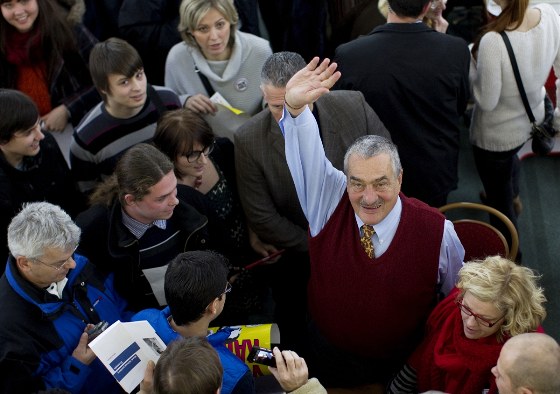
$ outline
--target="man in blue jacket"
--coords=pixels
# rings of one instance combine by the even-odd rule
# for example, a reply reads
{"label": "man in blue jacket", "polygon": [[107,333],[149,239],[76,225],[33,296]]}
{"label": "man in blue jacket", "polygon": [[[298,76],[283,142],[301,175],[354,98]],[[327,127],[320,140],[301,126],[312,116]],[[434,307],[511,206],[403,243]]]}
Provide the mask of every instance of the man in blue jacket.
{"label": "man in blue jacket", "polygon": [[8,245],[10,254],[4,275],[0,279],[0,314],[2,318],[0,325],[0,393],[28,393],[51,388],[59,388],[74,393],[122,393],[119,386],[88,346],[88,336],[86,331],[98,322],[106,321],[110,324],[117,320],[128,321],[131,313],[125,311],[126,303],[113,289],[113,276],[101,276],[85,257],[74,253],[80,239],[80,230],[60,207],[44,202],[27,204],[12,220],[8,228]]}
{"label": "man in blue jacket", "polygon": [[224,372],[221,394],[238,393],[254,393],[253,379],[249,368],[226,347],[225,343],[231,332],[231,328],[224,328],[209,336],[208,329],[210,324],[223,310],[227,295],[231,290],[231,284],[227,281],[228,271],[225,258],[221,255],[208,251],[190,251],[178,255],[168,266],[165,276],[164,289],[168,307],[161,311],[157,309],[146,309],[136,314],[132,320],[147,320],[166,344],[182,337],[207,337],[208,341],[218,353]]}

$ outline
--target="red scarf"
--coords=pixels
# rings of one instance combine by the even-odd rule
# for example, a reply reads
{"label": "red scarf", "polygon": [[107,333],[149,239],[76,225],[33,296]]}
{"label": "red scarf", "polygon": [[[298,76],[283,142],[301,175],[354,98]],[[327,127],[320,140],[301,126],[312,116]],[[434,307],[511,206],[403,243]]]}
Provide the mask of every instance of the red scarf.
{"label": "red scarf", "polygon": [[490,388],[489,394],[497,393],[497,390],[494,377],[491,372],[491,368],[496,364],[503,343],[498,342],[495,335],[488,337],[474,340],[468,339],[464,336],[463,325],[460,311],[454,302],[460,290],[456,289],[433,310],[428,320],[426,337],[420,346],[411,357],[409,364],[417,370],[419,392],[430,390],[438,390],[449,393],[458,394],[481,394],[485,388]]}
{"label": "red scarf", "polygon": [[6,41],[6,56],[9,63],[17,66],[24,65],[30,65],[42,59],[41,38],[39,32],[33,29],[31,31],[23,33],[13,30],[8,31],[8,38]]}
{"label": "red scarf", "polygon": [[41,38],[39,32],[32,30],[23,34],[16,31],[10,31],[6,47],[7,61],[17,67],[17,78],[15,88],[30,96],[37,105],[41,116],[50,112],[52,108],[50,94],[47,77],[47,70],[46,63],[42,56],[43,52],[40,44]]}

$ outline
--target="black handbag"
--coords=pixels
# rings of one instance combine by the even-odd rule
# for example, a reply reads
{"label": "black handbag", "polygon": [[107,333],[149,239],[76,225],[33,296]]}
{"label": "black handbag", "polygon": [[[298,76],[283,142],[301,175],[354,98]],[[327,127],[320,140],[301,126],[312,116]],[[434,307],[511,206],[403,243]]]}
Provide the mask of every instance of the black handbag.
{"label": "black handbag", "polygon": [[545,117],[542,123],[537,125],[532,111],[529,105],[525,90],[523,85],[512,46],[505,32],[501,32],[500,34],[504,40],[512,66],[519,92],[529,119],[532,124],[532,129],[531,133],[532,141],[532,151],[538,155],[544,156],[549,154],[553,149],[555,142],[555,137],[558,131],[553,128],[554,108],[548,95],[545,95],[544,101],[545,109]]}

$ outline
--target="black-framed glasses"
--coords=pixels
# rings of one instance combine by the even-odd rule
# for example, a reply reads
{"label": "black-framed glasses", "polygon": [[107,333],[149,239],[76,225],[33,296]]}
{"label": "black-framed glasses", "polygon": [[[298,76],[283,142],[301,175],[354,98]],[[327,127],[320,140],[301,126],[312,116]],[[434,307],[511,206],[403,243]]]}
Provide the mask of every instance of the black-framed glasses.
{"label": "black-framed glasses", "polygon": [[62,269],[74,256],[74,254],[78,247],[78,244],[74,249],[70,257],[69,257],[65,260],[62,262],[57,262],[53,264],[48,264],[44,262],[37,258],[35,258],[29,259],[35,261],[58,271]]}
{"label": "black-framed glasses", "polygon": [[494,326],[506,316],[504,315],[495,321],[493,322],[475,313],[469,308],[463,304],[461,300],[457,300],[456,304],[460,310],[468,316],[473,316],[478,323],[486,327],[490,328]]}
{"label": "black-framed glasses", "polygon": [[201,155],[204,154],[205,157],[208,157],[210,153],[214,150],[214,144],[215,146],[214,140],[211,144],[203,148],[203,150],[196,151],[192,151],[184,154],[188,162],[192,163],[198,161]]}

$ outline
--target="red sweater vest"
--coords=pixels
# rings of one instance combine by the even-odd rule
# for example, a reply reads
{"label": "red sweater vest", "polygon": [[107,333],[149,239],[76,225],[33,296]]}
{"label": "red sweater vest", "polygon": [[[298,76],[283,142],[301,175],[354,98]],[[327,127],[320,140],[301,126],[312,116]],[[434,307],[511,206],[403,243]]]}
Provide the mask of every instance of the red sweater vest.
{"label": "red sweater vest", "polygon": [[353,209],[345,192],[333,214],[319,234],[308,241],[311,259],[311,274],[308,289],[309,310],[312,318],[321,332],[330,343],[336,347],[374,359],[391,360],[401,360],[409,355],[420,340],[427,317],[435,304],[439,255],[444,227],[444,217],[435,209],[417,200],[400,195],[402,202],[402,213],[398,229],[387,251],[381,256],[372,260],[368,258],[360,243],[360,236]]}

